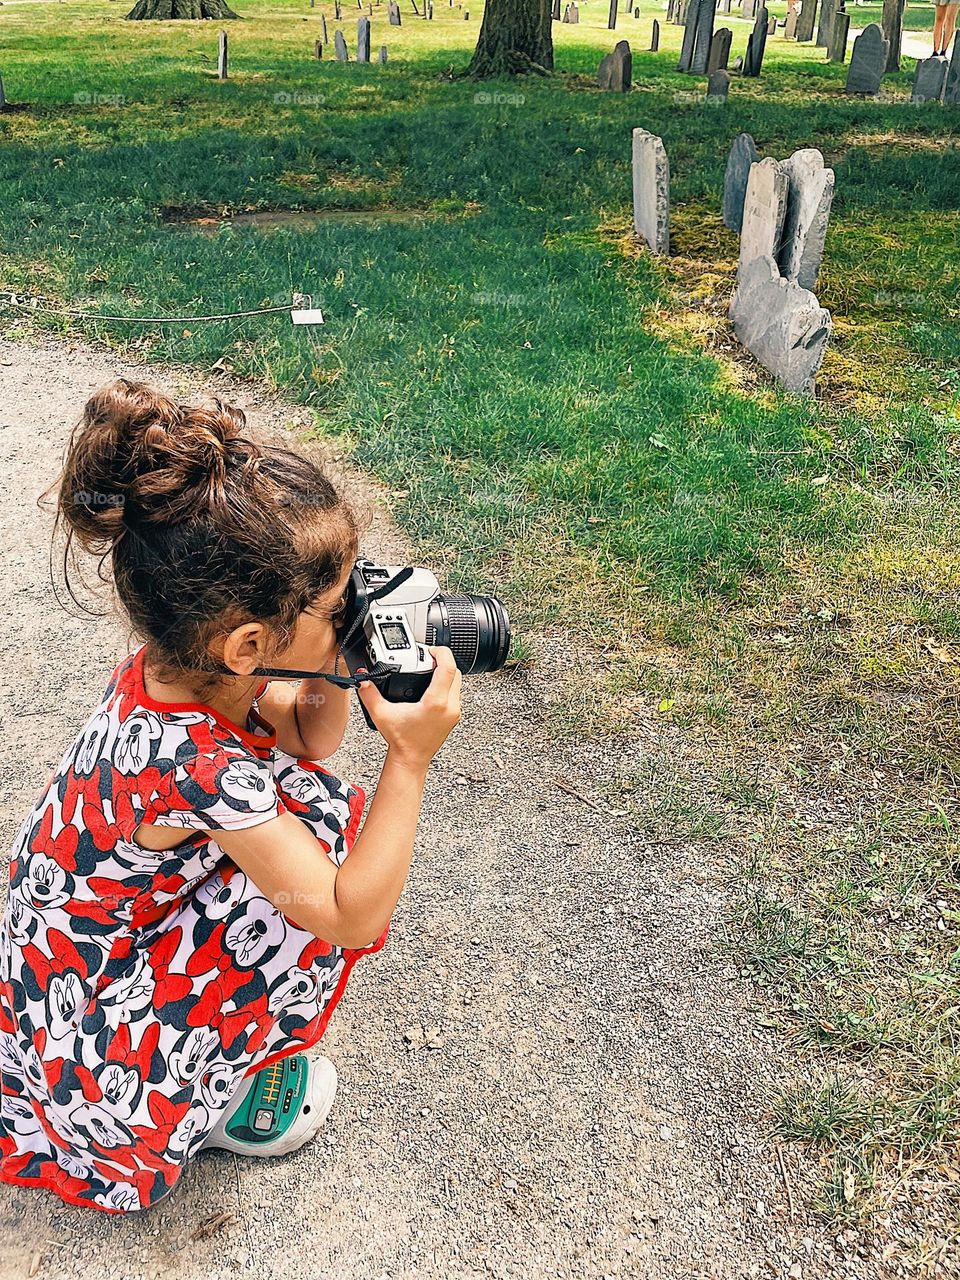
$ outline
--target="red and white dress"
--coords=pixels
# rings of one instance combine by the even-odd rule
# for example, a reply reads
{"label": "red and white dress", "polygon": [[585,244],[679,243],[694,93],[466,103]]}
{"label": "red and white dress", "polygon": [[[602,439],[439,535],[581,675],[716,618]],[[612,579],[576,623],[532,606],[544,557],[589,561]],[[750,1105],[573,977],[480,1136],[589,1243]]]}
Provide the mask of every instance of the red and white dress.
{"label": "red and white dress", "polygon": [[[67,1202],[117,1212],[147,1208],[169,1192],[246,1074],[319,1041],[358,956],[381,949],[389,931],[363,949],[342,949],[313,937],[264,897],[207,832],[252,827],[289,810],[309,826],[334,864],[341,865],[355,840],[365,800],[361,789],[342,783],[313,761],[295,758],[277,749],[275,730],[253,709],[243,729],[202,704],[159,704],[144,692],[142,648],[119,663],[100,704],[63,758],[19,834],[11,856],[9,893],[0,935],[0,1180],[53,1190]],[[149,852],[132,840],[140,822],[195,832],[175,850]]]}

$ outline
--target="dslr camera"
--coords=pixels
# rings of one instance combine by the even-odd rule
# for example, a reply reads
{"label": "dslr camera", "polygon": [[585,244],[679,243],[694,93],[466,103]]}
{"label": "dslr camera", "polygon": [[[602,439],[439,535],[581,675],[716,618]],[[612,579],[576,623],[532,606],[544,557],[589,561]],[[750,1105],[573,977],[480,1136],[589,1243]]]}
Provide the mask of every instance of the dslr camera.
{"label": "dslr camera", "polygon": [[368,559],[359,559],[350,578],[344,610],[339,626],[340,652],[351,674],[364,666],[374,677],[382,695],[392,702],[418,702],[433,677],[434,661],[426,645],[449,646],[460,671],[466,674],[492,672],[504,666],[512,637],[506,607],[496,598],[469,594],[443,594],[433,573],[420,567],[385,566]]}

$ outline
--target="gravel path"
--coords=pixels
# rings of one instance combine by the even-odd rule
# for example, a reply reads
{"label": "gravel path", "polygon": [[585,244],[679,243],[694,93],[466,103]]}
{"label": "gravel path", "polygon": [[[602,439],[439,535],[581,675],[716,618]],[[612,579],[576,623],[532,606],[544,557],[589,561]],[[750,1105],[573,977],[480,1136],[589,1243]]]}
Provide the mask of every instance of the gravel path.
{"label": "gravel path", "polygon": [[[341,1073],[341,1094],[319,1143],[281,1161],[237,1161],[225,1152],[204,1155],[155,1211],[119,1219],[65,1206],[51,1194],[0,1186],[0,1275],[87,1278],[266,1276],[361,1280],[407,1277],[642,1277],[647,1280],[814,1275],[799,1222],[787,1223],[785,1187],[765,1136],[765,1090],[776,1077],[776,1047],[717,944],[722,897],[709,852],[691,845],[649,846],[616,815],[619,783],[637,775],[642,753],[664,751],[656,742],[558,748],[545,739],[536,682],[521,672],[467,681],[464,718],[432,772],[414,867],[384,952],[360,962],[323,1043]],[[304,414],[239,385],[167,369],[137,369],[115,356],[83,347],[0,341],[0,446],[3,458],[2,525],[9,546],[0,637],[4,657],[0,733],[3,836],[6,847],[60,752],[100,694],[115,662],[133,646],[114,620],[74,620],[56,605],[48,581],[49,520],[34,499],[56,474],[66,435],[89,392],[118,373],[147,377],[180,394],[214,386],[244,404],[262,431],[295,430]],[[358,716],[336,768],[370,787],[376,779],[381,750]],[[379,519],[366,543],[370,550],[406,556],[400,536]],[[332,459],[330,464],[361,502],[376,504],[377,490]],[[193,1238],[201,1224],[220,1211],[233,1216],[209,1238]],[[439,1047],[418,1046],[416,1028],[440,1027]],[[552,783],[557,775],[599,804],[596,809]]]}

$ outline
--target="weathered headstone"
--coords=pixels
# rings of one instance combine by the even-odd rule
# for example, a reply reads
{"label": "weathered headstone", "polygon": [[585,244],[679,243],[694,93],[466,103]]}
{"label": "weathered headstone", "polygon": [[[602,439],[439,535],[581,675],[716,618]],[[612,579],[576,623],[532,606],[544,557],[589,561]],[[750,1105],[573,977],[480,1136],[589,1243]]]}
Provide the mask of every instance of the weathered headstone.
{"label": "weathered headstone", "polygon": [[943,100],[946,105],[960,105],[960,38],[955,38],[952,55],[948,69]]}
{"label": "weathered headstone", "polygon": [[798,285],[782,278],[772,257],[762,254],[752,260],[739,275],[730,306],[730,316],[737,338],[787,391],[812,395],[815,376],[822,362],[832,327],[831,313],[821,307],[814,294]]}
{"label": "weathered headstone", "polygon": [[818,0],[801,0],[800,12],[798,18],[796,30],[796,41],[801,42],[807,42],[813,39]]}
{"label": "weathered headstone", "polygon": [[579,13],[579,8],[577,3],[571,3],[570,8],[570,23],[574,25],[578,25],[580,20]]}
{"label": "weathered headstone", "polygon": [[728,28],[719,28],[714,33],[711,43],[708,61],[706,69],[708,75],[717,70],[727,68],[732,39],[732,30]]}
{"label": "weathered headstone", "polygon": [[775,34],[777,25],[776,17],[772,17],[768,19],[767,28],[767,35],[769,36]]}
{"label": "weathered headstone", "polygon": [[341,30],[336,30],[334,38],[334,44],[336,60],[340,62],[344,62],[348,61],[348,55],[346,42]]}
{"label": "weathered headstone", "polygon": [[370,59],[371,30],[370,21],[368,17],[363,17],[358,20],[357,49],[357,62],[369,63]]}
{"label": "weathered headstone", "polygon": [[559,21],[561,16],[560,11],[560,6],[561,0],[554,0],[552,14],[553,21]]}
{"label": "weathered headstone", "polygon": [[741,16],[745,19],[752,19],[756,16],[757,0],[742,0],[741,11]]}
{"label": "weathered headstone", "polygon": [[390,0],[388,8],[388,14],[389,24],[398,27],[402,25],[402,21],[401,12],[397,0]]}
{"label": "weathered headstone", "polygon": [[618,0],[610,0],[608,16],[608,29],[615,29],[616,27],[618,12]]}
{"label": "weathered headstone", "polygon": [[948,63],[944,57],[931,57],[917,62],[911,97],[912,102],[940,101],[943,97],[948,69]]}
{"label": "weathered headstone", "polygon": [[634,227],[635,234],[644,240],[654,253],[664,255],[669,254],[669,165],[662,139],[640,128],[634,128],[632,138],[632,160]]}
{"label": "weathered headstone", "polygon": [[817,27],[816,44],[819,47],[827,48],[829,45],[834,17],[837,10],[837,0],[821,0],[819,22]]}
{"label": "weathered headstone", "polygon": [[886,69],[889,44],[884,37],[878,24],[870,23],[854,41],[844,92],[851,94],[876,95],[879,91],[881,82]]}
{"label": "weathered headstone", "polygon": [[325,45],[328,44],[328,33],[327,20],[325,14],[321,14],[322,32],[322,40]]}
{"label": "weathered headstone", "polygon": [[789,184],[779,162],[771,157],[751,165],[744,200],[738,266],[738,276],[753,259],[765,255],[776,259],[780,250]]}
{"label": "weathered headstone", "polygon": [[838,10],[834,15],[830,43],[828,47],[828,62],[844,63],[846,57],[846,51],[850,20],[849,14],[842,10]]}
{"label": "weathered headstone", "polygon": [[659,20],[653,19],[651,38],[650,51],[658,51],[659,47],[660,31]]}
{"label": "weathered headstone", "polygon": [[603,58],[598,69],[598,81],[601,88],[614,91],[625,92],[631,88],[632,68],[632,55],[628,41],[619,41],[612,53]]}
{"label": "weathered headstone", "polygon": [[791,40],[796,39],[799,14],[799,9],[798,5],[794,5],[788,11],[784,31],[784,38]]}
{"label": "weathered headstone", "polygon": [[721,0],[719,12],[724,15],[729,15],[732,10],[732,0]]}
{"label": "weathered headstone", "polygon": [[323,44],[321,40],[317,39],[315,42],[315,58],[322,61],[323,49]]}
{"label": "weathered headstone", "polygon": [[639,20],[641,15],[641,11],[640,11],[639,7],[635,7],[634,12],[634,16],[635,20]]}
{"label": "weathered headstone", "polygon": [[224,31],[219,32],[218,49],[218,79],[223,80],[228,79],[228,34]]}
{"label": "weathered headstone", "polygon": [[742,74],[743,64],[744,60],[742,56],[736,56],[732,64],[732,71],[739,74]]}
{"label": "weathered headstone", "polygon": [[726,100],[728,96],[730,81],[730,73],[724,68],[718,68],[710,73],[708,77],[706,96],[708,100],[715,102]]}
{"label": "weathered headstone", "polygon": [[743,68],[743,76],[748,77],[756,77],[760,75],[766,45],[768,22],[768,13],[766,7],[762,6],[758,11],[756,21],[752,32],[749,38]]}
{"label": "weathered headstone", "polygon": [[379,64],[386,64],[388,59],[388,51],[387,46],[383,45],[379,47],[378,60]]}
{"label": "weathered headstone", "polygon": [[883,0],[881,20],[882,24],[882,32],[889,45],[885,71],[896,71],[900,70],[902,39],[903,14],[905,6],[905,0]]}
{"label": "weathered headstone", "polygon": [[339,21],[342,20],[342,10],[340,0],[335,0],[334,6],[335,12],[335,20]]}
{"label": "weathered headstone", "polygon": [[715,13],[715,0],[691,0],[687,10],[687,16],[678,67],[678,71],[702,74],[707,70]]}
{"label": "weathered headstone", "polygon": [[788,182],[787,201],[779,252],[776,256],[781,275],[805,288],[814,290],[823,254],[824,245],[834,193],[835,175],[833,169],[825,168],[821,151],[811,148],[797,151],[779,165]]}
{"label": "weathered headstone", "polygon": [[736,232],[741,232],[744,201],[751,166],[760,159],[752,136],[742,132],[734,141],[730,151],[725,173],[723,203],[723,221],[728,228]]}

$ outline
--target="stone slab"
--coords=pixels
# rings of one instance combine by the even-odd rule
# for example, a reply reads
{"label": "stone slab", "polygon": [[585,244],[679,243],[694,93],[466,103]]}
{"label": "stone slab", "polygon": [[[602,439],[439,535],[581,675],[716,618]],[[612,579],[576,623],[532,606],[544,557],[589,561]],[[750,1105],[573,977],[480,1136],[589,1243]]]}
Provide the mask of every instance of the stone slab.
{"label": "stone slab", "polygon": [[872,23],[862,30],[854,42],[849,64],[845,90],[849,94],[876,95],[879,91],[882,80],[886,70],[889,43],[884,37],[879,24]]}
{"label": "stone slab", "polygon": [[628,41],[619,41],[611,53],[603,58],[598,69],[598,82],[603,89],[620,92],[625,92],[630,89],[632,76],[632,55]]}
{"label": "stone slab", "polygon": [[767,256],[775,259],[780,252],[789,185],[788,177],[777,160],[768,157],[753,164],[750,169],[743,206],[738,267],[738,275],[757,257]]}
{"label": "stone slab", "polygon": [[723,222],[731,231],[740,232],[742,225],[743,207],[749,175],[752,165],[758,161],[759,155],[752,136],[747,133],[740,133],[731,146],[725,173],[723,201]]}
{"label": "stone slab", "polygon": [[634,231],[656,254],[665,255],[669,254],[669,167],[668,158],[661,138],[637,127],[632,133],[632,163]]}
{"label": "stone slab", "polygon": [[917,103],[942,100],[944,93],[949,66],[945,58],[931,57],[917,62],[911,96],[911,101]]}
{"label": "stone slab", "polygon": [[822,308],[812,292],[782,278],[772,257],[763,255],[754,259],[739,276],[730,307],[730,316],[737,339],[787,391],[808,395],[814,392],[815,376],[821,365],[832,329],[830,312]]}
{"label": "stone slab", "polygon": [[787,204],[782,230],[780,252],[776,255],[781,275],[807,289],[814,289],[823,255],[824,245],[835,188],[834,170],[825,167],[821,151],[811,148],[797,151],[779,165],[788,180]]}

